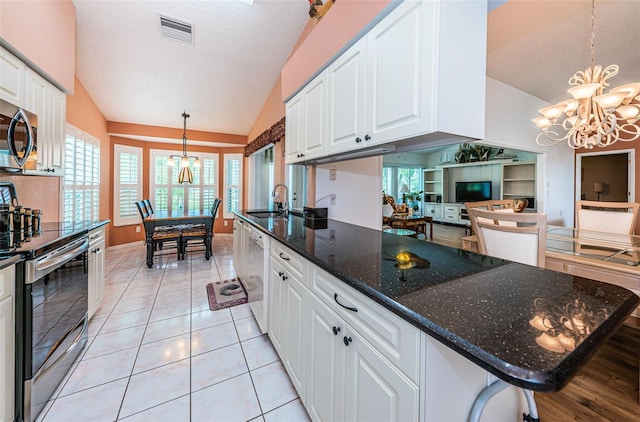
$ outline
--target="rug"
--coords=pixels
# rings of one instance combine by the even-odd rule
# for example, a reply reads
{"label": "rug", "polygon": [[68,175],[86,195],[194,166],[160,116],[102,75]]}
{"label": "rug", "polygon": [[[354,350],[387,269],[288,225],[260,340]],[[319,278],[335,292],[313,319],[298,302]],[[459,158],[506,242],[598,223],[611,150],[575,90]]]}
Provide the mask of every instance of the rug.
{"label": "rug", "polygon": [[207,284],[206,287],[210,309],[214,311],[220,309],[237,305],[247,303],[247,295],[238,279],[236,278]]}

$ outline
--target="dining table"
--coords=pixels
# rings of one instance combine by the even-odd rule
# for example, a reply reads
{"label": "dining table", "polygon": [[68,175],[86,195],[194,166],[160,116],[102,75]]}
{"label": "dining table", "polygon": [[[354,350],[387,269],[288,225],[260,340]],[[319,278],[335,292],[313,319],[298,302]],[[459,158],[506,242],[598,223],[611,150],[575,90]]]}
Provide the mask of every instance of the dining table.
{"label": "dining table", "polygon": [[205,224],[206,234],[204,239],[205,251],[205,257],[208,261],[212,255],[212,241],[214,217],[209,210],[174,210],[170,211],[164,210],[157,210],[152,214],[143,220],[147,240],[146,244],[147,250],[147,265],[150,269],[153,265],[153,243],[151,239],[156,228],[161,227],[171,227],[181,229],[190,225],[201,224]]}

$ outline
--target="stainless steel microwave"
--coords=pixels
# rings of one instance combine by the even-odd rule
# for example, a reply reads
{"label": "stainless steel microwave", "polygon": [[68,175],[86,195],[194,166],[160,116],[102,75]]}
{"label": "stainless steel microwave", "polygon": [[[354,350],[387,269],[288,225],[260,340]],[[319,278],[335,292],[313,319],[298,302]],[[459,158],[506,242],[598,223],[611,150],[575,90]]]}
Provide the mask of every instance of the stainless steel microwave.
{"label": "stainless steel microwave", "polygon": [[16,171],[24,168],[27,161],[36,161],[35,154],[37,143],[37,131],[38,119],[36,115],[6,101],[0,99],[0,168],[7,170],[12,170]]}

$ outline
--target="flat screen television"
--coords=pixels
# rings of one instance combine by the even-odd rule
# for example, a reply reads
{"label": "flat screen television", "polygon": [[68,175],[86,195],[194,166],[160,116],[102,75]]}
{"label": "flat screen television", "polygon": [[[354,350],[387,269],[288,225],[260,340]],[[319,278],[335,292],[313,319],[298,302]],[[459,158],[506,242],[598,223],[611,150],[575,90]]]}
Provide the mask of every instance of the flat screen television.
{"label": "flat screen television", "polygon": [[459,203],[478,201],[491,200],[492,198],[492,190],[490,181],[476,181],[472,182],[455,182],[455,201]]}

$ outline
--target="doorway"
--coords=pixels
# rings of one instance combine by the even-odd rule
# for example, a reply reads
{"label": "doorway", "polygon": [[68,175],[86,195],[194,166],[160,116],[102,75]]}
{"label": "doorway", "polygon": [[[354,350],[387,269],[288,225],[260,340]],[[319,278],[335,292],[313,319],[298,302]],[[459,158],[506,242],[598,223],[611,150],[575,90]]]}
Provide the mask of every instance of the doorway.
{"label": "doorway", "polygon": [[596,152],[576,154],[576,177],[576,199],[607,202],[635,202],[635,169],[634,150],[619,150],[615,151]]}

